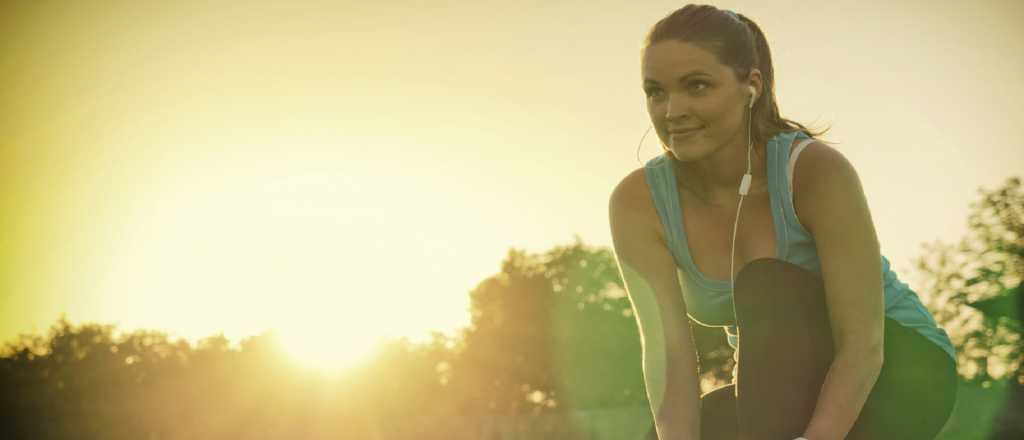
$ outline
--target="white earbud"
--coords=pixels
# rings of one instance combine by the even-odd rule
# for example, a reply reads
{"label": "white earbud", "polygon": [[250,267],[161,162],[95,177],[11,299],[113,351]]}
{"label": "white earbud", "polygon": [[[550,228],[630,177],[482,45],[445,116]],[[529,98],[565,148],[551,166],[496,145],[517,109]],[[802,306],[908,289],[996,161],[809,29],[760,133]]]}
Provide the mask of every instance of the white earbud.
{"label": "white earbud", "polygon": [[748,89],[750,93],[750,100],[748,106],[748,108],[752,108],[754,105],[758,97],[757,94],[756,88],[753,86],[748,86]]}

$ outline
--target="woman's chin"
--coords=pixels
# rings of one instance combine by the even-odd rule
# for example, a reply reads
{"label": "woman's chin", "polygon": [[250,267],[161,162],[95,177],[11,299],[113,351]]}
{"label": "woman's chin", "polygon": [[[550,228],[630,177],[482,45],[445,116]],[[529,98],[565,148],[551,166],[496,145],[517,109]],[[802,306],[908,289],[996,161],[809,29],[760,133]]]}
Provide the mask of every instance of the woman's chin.
{"label": "woman's chin", "polygon": [[700,157],[699,151],[696,150],[694,145],[688,145],[684,146],[678,145],[674,145],[667,148],[670,152],[677,160],[685,162],[697,159],[699,155]]}

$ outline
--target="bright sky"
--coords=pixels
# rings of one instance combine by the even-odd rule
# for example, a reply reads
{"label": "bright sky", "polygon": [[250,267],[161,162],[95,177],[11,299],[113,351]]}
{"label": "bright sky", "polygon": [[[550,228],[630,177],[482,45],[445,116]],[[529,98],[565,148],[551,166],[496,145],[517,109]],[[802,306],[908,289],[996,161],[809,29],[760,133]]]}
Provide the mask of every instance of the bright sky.
{"label": "bright sky", "polygon": [[[119,329],[152,328],[195,339],[221,332],[233,340],[274,327],[296,340],[330,346],[343,357],[363,352],[379,337],[421,337],[433,329],[447,332],[468,324],[468,291],[496,270],[510,247],[540,252],[580,237],[588,244],[610,246],[606,201],[616,182],[637,166],[636,147],[649,123],[640,86],[639,46],[648,27],[682,3],[601,1],[361,1],[335,2],[59,2],[4,2],[0,9],[0,247],[0,341],[28,331],[44,333],[63,311],[72,322],[116,323]],[[902,275],[925,241],[956,241],[966,230],[966,213],[980,186],[993,187],[1021,170],[1024,148],[1018,134],[1024,110],[1024,32],[1017,22],[1024,14],[1022,1],[748,1],[717,4],[752,17],[765,31],[772,46],[782,115],[817,128],[834,127],[826,136],[858,167],[884,251]],[[640,152],[641,163],[661,152],[652,132]]]}

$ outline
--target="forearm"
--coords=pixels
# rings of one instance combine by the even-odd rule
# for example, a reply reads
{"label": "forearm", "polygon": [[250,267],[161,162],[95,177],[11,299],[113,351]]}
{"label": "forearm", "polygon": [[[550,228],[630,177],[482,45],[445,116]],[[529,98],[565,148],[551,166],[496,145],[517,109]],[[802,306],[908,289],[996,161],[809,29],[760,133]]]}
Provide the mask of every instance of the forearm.
{"label": "forearm", "polygon": [[[700,392],[698,372],[695,368],[677,367],[681,365],[693,365],[696,361],[696,353],[675,353],[668,358],[673,358],[664,363],[664,370],[651,363],[646,364],[645,373],[651,407],[659,440],[699,440],[700,426]],[[648,357],[649,362],[658,357]]]}
{"label": "forearm", "polygon": [[823,383],[812,418],[803,435],[810,440],[842,440],[850,431],[857,419],[880,373],[882,355],[876,351],[862,350],[846,350],[836,355]]}
{"label": "forearm", "polygon": [[667,394],[663,404],[658,412],[654,414],[656,428],[659,440],[696,440],[700,438],[700,410],[699,387],[696,380],[692,386],[683,385],[674,389]]}

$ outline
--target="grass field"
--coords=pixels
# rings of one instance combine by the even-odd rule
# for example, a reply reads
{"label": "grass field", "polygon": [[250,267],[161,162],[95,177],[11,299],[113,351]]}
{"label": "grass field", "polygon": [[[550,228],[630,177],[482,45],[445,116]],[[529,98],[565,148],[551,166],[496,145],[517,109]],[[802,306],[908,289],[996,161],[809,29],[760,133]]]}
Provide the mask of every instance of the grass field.
{"label": "grass field", "polygon": [[961,382],[958,392],[957,402],[949,421],[936,440],[987,440],[995,419],[1005,405],[1007,398],[1008,382],[993,382],[989,387]]}

